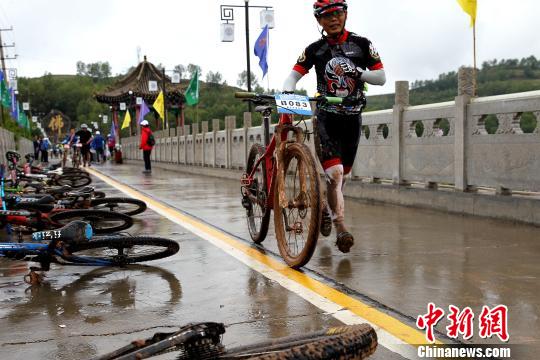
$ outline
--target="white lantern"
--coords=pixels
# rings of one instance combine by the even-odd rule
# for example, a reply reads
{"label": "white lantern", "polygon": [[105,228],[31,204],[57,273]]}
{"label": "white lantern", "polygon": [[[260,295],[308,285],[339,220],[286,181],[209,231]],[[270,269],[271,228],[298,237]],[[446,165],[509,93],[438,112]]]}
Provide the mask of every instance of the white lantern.
{"label": "white lantern", "polygon": [[126,109],[126,103],[122,102],[119,104],[119,106],[121,111],[125,111]]}
{"label": "white lantern", "polygon": [[233,42],[234,40],[234,24],[232,23],[222,23],[221,26],[221,41],[224,42]]}
{"label": "white lantern", "polygon": [[108,117],[107,115],[103,115],[102,120],[103,124],[106,124],[108,121]]}
{"label": "white lantern", "polygon": [[158,91],[158,86],[157,81],[153,80],[150,80],[148,83],[149,91],[154,92],[154,91]]}
{"label": "white lantern", "polygon": [[180,84],[180,74],[176,73],[173,73],[172,78],[172,83],[178,84],[179,82]]}
{"label": "white lantern", "polygon": [[137,97],[136,100],[136,104],[138,105],[142,105],[143,101],[143,98],[141,97]]}
{"label": "white lantern", "polygon": [[274,20],[274,10],[266,9],[260,11],[260,20],[261,28],[264,28],[267,24],[269,29],[273,29],[275,25]]}
{"label": "white lantern", "polygon": [[23,109],[24,111],[28,111],[30,110],[30,106],[29,102],[23,102]]}

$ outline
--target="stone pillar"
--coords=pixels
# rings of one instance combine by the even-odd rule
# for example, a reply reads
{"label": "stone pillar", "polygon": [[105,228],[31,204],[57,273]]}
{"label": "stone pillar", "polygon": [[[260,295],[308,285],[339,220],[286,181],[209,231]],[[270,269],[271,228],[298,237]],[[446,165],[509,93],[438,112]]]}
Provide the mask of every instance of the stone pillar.
{"label": "stone pillar", "polygon": [[216,159],[217,152],[216,154],[216,146],[217,132],[220,131],[220,119],[213,119],[212,122],[212,126],[213,138],[212,142],[213,146],[213,162],[212,166],[215,167],[216,167],[217,162]]}
{"label": "stone pillar", "polygon": [[192,132],[193,138],[192,136],[193,142],[192,140],[193,154],[193,163],[190,165],[196,165],[196,157],[197,159],[196,152],[196,136],[199,132],[199,123],[193,123],[192,126]]}
{"label": "stone pillar", "polygon": [[226,141],[226,149],[227,154],[226,159],[226,168],[229,169],[232,167],[232,130],[234,130],[236,126],[236,116],[226,116],[225,119]]}
{"label": "stone pillar", "polygon": [[187,137],[190,135],[191,131],[191,126],[189,125],[185,125],[184,128],[184,157],[183,162],[186,166],[187,164],[187,154],[188,148]]}
{"label": "stone pillar", "polygon": [[208,121],[202,121],[201,125],[202,127],[202,131],[201,131],[203,136],[202,137],[202,157],[201,166],[205,167],[206,145],[206,141],[208,130]]}
{"label": "stone pillar", "polygon": [[249,112],[244,112],[244,125],[244,132],[243,130],[244,137],[244,141],[243,148],[244,148],[245,162],[243,163],[247,164],[247,158],[249,154],[248,141],[248,131],[249,129],[252,125],[252,114]]}
{"label": "stone pillar", "polygon": [[468,137],[468,120],[469,116],[467,108],[474,93],[473,69],[462,67],[458,73],[458,95],[455,100],[455,123],[454,146],[454,163],[455,185],[455,190],[460,191],[468,191],[467,176],[467,165],[466,152]]}
{"label": "stone pillar", "polygon": [[396,81],[395,86],[395,103],[393,107],[392,138],[392,150],[393,166],[392,177],[394,185],[406,185],[406,182],[402,178],[403,141],[404,140],[403,133],[403,113],[405,108],[409,106],[409,81]]}

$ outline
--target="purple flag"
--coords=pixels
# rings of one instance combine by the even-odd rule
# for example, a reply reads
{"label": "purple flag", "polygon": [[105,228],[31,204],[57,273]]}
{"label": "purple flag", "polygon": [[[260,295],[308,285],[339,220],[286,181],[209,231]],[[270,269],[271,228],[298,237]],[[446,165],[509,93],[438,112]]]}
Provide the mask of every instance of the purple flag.
{"label": "purple flag", "polygon": [[150,111],[143,98],[142,103],[140,106],[138,122],[140,124],[144,119],[145,115],[149,113]]}
{"label": "purple flag", "polygon": [[110,135],[114,138],[116,138],[116,132],[114,118],[111,122],[111,126]]}

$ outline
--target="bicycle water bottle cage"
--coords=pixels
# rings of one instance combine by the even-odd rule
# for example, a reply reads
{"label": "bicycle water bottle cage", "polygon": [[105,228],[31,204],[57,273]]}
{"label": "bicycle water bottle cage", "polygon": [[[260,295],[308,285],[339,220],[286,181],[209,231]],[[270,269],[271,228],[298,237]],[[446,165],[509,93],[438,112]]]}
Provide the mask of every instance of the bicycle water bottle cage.
{"label": "bicycle water bottle cage", "polygon": [[6,158],[9,162],[13,163],[15,162],[19,162],[20,158],[20,154],[14,151],[7,151],[6,154]]}

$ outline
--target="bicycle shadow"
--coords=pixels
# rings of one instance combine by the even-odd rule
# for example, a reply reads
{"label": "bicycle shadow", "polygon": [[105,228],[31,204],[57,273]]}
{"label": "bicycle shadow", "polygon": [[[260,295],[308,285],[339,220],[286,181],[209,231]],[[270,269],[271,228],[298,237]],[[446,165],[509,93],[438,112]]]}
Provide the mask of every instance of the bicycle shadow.
{"label": "bicycle shadow", "polygon": [[180,302],[182,295],[181,283],[173,273],[159,267],[143,265],[132,265],[124,269],[112,268],[96,268],[82,275],[72,282],[58,286],[58,281],[46,280],[40,285],[29,286],[25,291],[26,301],[15,305],[6,317],[10,323],[18,323],[28,320],[37,315],[46,314],[53,322],[62,319],[84,318],[86,323],[98,323],[106,320],[106,313],[130,309],[144,310],[147,306],[157,311],[161,307],[163,311],[171,309]]}

